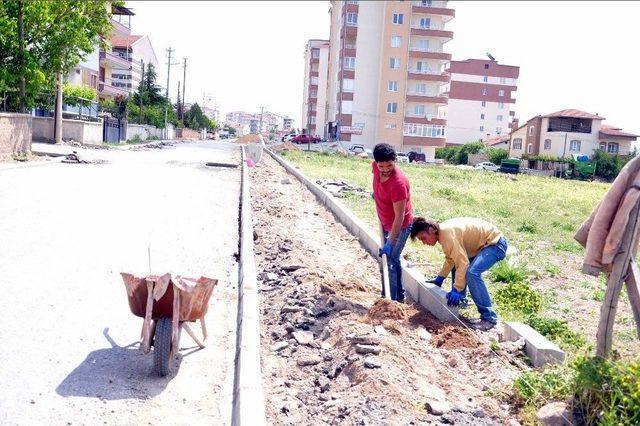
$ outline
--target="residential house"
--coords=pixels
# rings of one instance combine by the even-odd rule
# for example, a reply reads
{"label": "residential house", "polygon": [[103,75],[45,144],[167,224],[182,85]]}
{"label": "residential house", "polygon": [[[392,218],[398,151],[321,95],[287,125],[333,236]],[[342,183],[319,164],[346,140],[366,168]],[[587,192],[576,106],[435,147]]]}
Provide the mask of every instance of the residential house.
{"label": "residential house", "polygon": [[492,138],[485,140],[485,144],[487,147],[504,149],[505,150],[509,150],[510,140],[510,134],[501,134],[503,135],[496,136]]}
{"label": "residential house", "polygon": [[568,109],[545,115],[539,115],[529,120],[510,134],[510,156],[520,157],[524,155],[535,156],[568,157],[574,154],[592,156],[595,150],[602,149],[622,155],[628,155],[631,151],[631,146],[638,136],[623,132],[620,128],[602,124],[604,117],[575,109]]}
{"label": "residential house", "polygon": [[327,90],[327,77],[329,53],[329,41],[325,40],[314,40],[308,40],[304,54],[305,62],[304,80],[303,89],[302,122],[302,132],[313,135],[324,135],[325,113],[325,109]]}
{"label": "residential house", "polygon": [[120,86],[121,80],[114,81],[112,74],[118,70],[125,69],[131,67],[128,59],[113,51],[110,45],[110,41],[112,37],[128,37],[131,33],[131,17],[135,15],[130,9],[123,6],[112,6],[112,19],[111,21],[113,28],[112,32],[106,40],[109,46],[104,50],[99,50],[99,82],[98,86],[100,99],[113,98],[117,96],[127,97],[129,93],[126,87]]}

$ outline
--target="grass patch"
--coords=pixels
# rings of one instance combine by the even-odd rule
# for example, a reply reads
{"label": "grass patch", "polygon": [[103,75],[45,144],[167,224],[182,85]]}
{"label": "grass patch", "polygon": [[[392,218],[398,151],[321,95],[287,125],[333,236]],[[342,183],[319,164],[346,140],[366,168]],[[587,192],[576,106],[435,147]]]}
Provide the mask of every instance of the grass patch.
{"label": "grass patch", "polygon": [[490,277],[492,281],[497,282],[508,283],[519,282],[524,281],[527,277],[527,273],[526,269],[522,266],[513,266],[503,260],[499,262],[491,269],[490,273]]}
{"label": "grass patch", "polygon": [[557,265],[549,264],[545,266],[545,272],[551,277],[555,277],[559,274],[561,270],[560,269]]}
{"label": "grass patch", "polygon": [[521,232],[533,234],[537,233],[538,229],[536,224],[531,222],[524,222],[520,224],[518,228],[517,227],[518,232]]}
{"label": "grass patch", "polygon": [[515,281],[497,287],[494,293],[495,301],[499,310],[505,312],[526,315],[536,314],[542,310],[542,298],[540,294],[523,281]]}
{"label": "grass patch", "polygon": [[561,251],[572,253],[580,253],[584,250],[583,249],[580,245],[575,242],[563,242],[555,244],[555,248],[556,250]]}
{"label": "grass patch", "polygon": [[573,384],[575,377],[575,370],[565,366],[555,366],[542,371],[529,371],[522,374],[514,381],[514,385],[517,395],[524,404],[529,406],[538,407],[542,406],[548,400],[563,400],[572,395],[573,391]]}
{"label": "grass patch", "polygon": [[603,289],[599,288],[595,290],[592,296],[593,300],[600,302],[604,301],[605,295],[605,289]]}
{"label": "grass patch", "polygon": [[578,333],[570,329],[567,322],[553,318],[552,318],[533,315],[527,318],[526,323],[541,334],[560,346],[564,350],[576,350],[582,348],[586,345],[586,341],[584,337]]}

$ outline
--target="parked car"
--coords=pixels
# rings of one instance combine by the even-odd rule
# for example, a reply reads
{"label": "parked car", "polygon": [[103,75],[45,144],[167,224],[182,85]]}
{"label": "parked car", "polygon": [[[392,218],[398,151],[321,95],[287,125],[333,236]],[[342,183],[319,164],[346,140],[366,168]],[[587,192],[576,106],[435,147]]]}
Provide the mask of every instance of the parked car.
{"label": "parked car", "polygon": [[412,151],[411,151],[407,154],[410,163],[411,162],[426,162],[426,155],[423,153]]}
{"label": "parked car", "polygon": [[281,139],[282,142],[289,142],[298,134],[294,133],[292,133],[284,135]]}
{"label": "parked car", "polygon": [[371,150],[364,147],[364,145],[358,144],[353,144],[348,150],[350,154],[356,155],[363,154],[361,153],[366,153],[368,157],[372,158],[373,154]]}
{"label": "parked car", "polygon": [[408,155],[404,153],[400,152],[396,152],[396,160],[400,163],[409,163],[410,161]]}
{"label": "parked car", "polygon": [[518,174],[520,171],[520,166],[521,160],[518,158],[510,158],[508,159],[504,159],[501,161],[501,165],[499,169],[499,171],[503,173],[507,173]]}
{"label": "parked car", "polygon": [[311,136],[306,134],[302,134],[296,136],[291,139],[291,142],[298,144],[309,143],[317,143],[321,141],[320,137],[315,136]]}
{"label": "parked car", "polygon": [[499,170],[499,167],[495,164],[491,162],[484,162],[477,164],[474,169],[482,170],[486,170],[493,171],[495,172]]}

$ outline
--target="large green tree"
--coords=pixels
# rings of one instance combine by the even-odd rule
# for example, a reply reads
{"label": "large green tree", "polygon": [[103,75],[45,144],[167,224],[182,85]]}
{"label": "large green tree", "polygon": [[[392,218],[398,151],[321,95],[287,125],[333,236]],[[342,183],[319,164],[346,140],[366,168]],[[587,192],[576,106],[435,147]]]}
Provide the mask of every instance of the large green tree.
{"label": "large green tree", "polygon": [[218,124],[204,115],[203,111],[197,103],[194,103],[188,111],[184,115],[184,125],[189,128],[198,130],[202,129],[206,129],[209,131],[214,131],[218,129]]}
{"label": "large green tree", "polygon": [[73,0],[1,0],[0,5],[0,51],[3,55],[0,59],[0,93],[6,93],[8,107],[23,112],[29,107],[33,107],[38,97],[44,92],[51,91],[55,84],[56,73],[65,73],[75,66],[101,42],[101,36],[107,36],[111,30],[111,4],[122,4],[122,1],[94,0],[81,1]]}

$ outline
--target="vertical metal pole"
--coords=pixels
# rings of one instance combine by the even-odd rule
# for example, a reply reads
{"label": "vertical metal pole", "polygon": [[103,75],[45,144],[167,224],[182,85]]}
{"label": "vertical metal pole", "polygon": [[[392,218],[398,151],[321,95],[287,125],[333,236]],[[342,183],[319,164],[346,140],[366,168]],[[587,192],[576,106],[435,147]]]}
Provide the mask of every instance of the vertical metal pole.
{"label": "vertical metal pole", "polygon": [[56,98],[55,102],[54,125],[54,141],[57,145],[62,142],[62,114],[63,80],[62,73],[58,71],[56,78],[57,81],[56,86]]}
{"label": "vertical metal pole", "polygon": [[184,122],[184,107],[185,103],[186,85],[186,74],[187,62],[187,58],[184,58],[183,69],[183,78],[182,99],[182,116],[181,118]]}
{"label": "vertical metal pole", "polygon": [[168,54],[167,71],[167,77],[166,92],[165,96],[166,98],[164,123],[165,127],[165,139],[168,139],[168,109],[170,101],[169,100],[169,90],[170,78],[171,60],[171,56],[173,51],[172,47],[167,49]]}
{"label": "vertical metal pole", "polygon": [[140,102],[139,109],[140,109],[139,116],[139,124],[144,124],[143,121],[143,96],[144,92],[145,72],[145,67],[144,60],[141,60],[142,72],[141,81],[139,87],[139,98],[140,96],[139,104]]}

